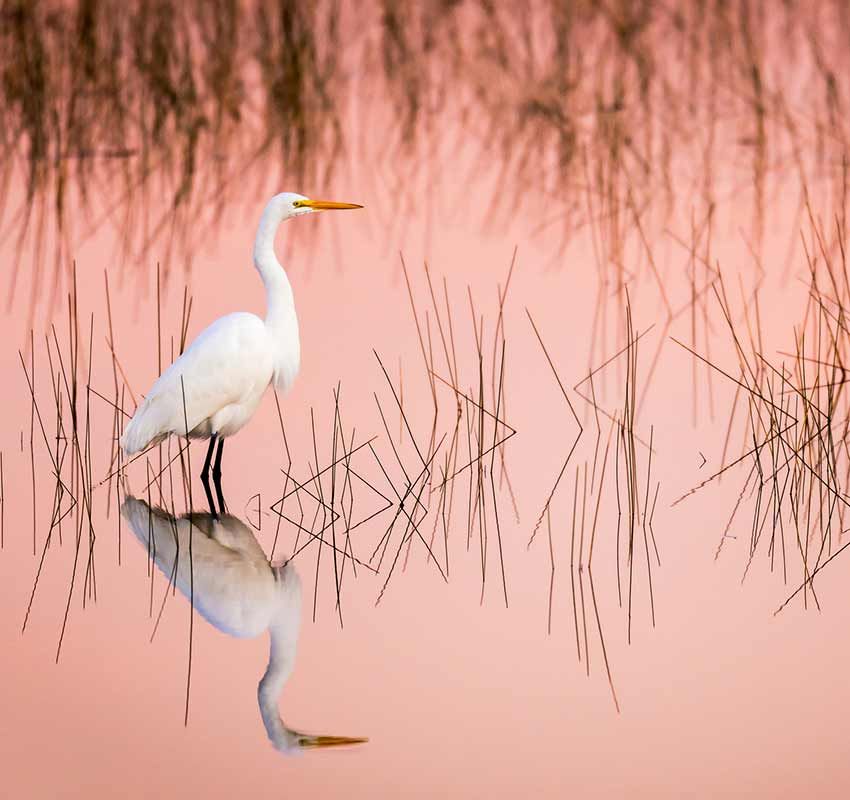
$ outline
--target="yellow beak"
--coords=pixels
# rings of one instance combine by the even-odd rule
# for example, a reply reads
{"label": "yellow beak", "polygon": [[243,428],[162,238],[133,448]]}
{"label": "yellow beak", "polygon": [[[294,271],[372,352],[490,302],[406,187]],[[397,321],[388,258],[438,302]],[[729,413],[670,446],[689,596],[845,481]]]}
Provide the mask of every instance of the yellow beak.
{"label": "yellow beak", "polygon": [[355,209],[362,208],[363,205],[348,203],[320,200],[307,199],[298,204],[304,207],[308,207],[314,210],[332,210]]}
{"label": "yellow beak", "polygon": [[344,746],[360,744],[369,742],[368,738],[356,737],[334,736],[321,736],[304,736],[300,739],[299,744],[301,748],[322,748]]}

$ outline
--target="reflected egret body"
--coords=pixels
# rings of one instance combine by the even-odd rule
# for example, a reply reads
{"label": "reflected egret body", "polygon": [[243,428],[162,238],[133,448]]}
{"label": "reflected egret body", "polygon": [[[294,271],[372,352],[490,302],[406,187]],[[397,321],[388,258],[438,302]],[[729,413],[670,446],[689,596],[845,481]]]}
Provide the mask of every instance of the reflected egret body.
{"label": "reflected egret body", "polygon": [[[317,736],[301,733],[286,726],[279,713],[279,698],[294,668],[301,613],[301,581],[291,561],[279,566],[271,565],[250,529],[236,517],[224,513],[218,516],[196,512],[177,518],[134,497],[126,497],[121,512],[142,546],[152,554],[159,569],[187,598],[192,597],[195,609],[212,625],[227,634],[238,638],[255,637],[269,630],[270,648],[268,666],[258,685],[258,700],[261,716],[270,740],[276,749],[286,754],[308,748],[363,743],[366,739],[334,736]],[[189,535],[192,543],[190,561]]]}
{"label": "reflected egret body", "polygon": [[128,424],[121,440],[122,449],[128,457],[172,435],[211,439],[201,476],[209,499],[208,474],[216,440],[219,444],[213,468],[213,476],[221,504],[220,467],[224,438],[234,435],[252,418],[269,384],[284,393],[293,383],[300,367],[300,341],[293,294],[289,280],[274,251],[275,235],[281,221],[322,210],[360,208],[355,204],[313,200],[296,193],[281,193],[271,199],[262,213],[255,241],[253,260],[266,289],[267,311],[265,319],[246,312],[232,313],[217,320],[204,330],[156,381]]}

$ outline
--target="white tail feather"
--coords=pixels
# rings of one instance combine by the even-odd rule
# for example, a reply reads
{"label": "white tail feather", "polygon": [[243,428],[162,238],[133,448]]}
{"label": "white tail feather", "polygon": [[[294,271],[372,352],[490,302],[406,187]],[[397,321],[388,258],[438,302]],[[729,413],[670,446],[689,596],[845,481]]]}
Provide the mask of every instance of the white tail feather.
{"label": "white tail feather", "polygon": [[156,409],[156,404],[152,402],[153,398],[148,398],[139,407],[128,424],[120,440],[120,444],[125,455],[131,456],[145,449],[150,444],[166,437],[170,431],[163,430]]}

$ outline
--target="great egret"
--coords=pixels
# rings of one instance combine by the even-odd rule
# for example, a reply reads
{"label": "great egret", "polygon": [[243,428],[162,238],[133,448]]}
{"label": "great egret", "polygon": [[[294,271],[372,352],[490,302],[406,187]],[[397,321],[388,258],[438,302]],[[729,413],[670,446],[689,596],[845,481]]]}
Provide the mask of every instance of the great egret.
{"label": "great egret", "polygon": [[[187,598],[192,595],[195,609],[216,628],[233,637],[256,637],[268,629],[270,636],[270,654],[267,668],[259,683],[258,698],[260,713],[270,740],[277,750],[289,754],[304,749],[366,743],[366,738],[310,735],[286,727],[279,713],[279,698],[294,667],[301,612],[301,582],[291,561],[281,566],[272,566],[249,528],[237,518],[227,513],[216,516],[207,513],[193,512],[177,518],[158,508],[152,508],[143,500],[128,495],[120,510],[140,543],[152,554],[159,569]],[[189,544],[190,535],[192,539],[191,563]]]}
{"label": "great egret", "polygon": [[121,440],[122,449],[129,456],[173,434],[210,440],[201,476],[208,499],[212,505],[208,477],[215,444],[219,442],[213,466],[213,478],[220,506],[223,502],[220,483],[223,442],[242,428],[254,414],[267,387],[272,383],[277,390],[287,391],[297,375],[300,364],[300,341],[293,294],[289,280],[274,251],[275,234],[281,222],[289,218],[324,210],[362,208],[358,204],[313,200],[299,194],[285,192],[275,196],[268,202],[261,216],[254,244],[253,260],[266,289],[267,309],[265,321],[252,313],[236,312],[218,319],[200,333],[190,345],[158,378],[128,424]]}

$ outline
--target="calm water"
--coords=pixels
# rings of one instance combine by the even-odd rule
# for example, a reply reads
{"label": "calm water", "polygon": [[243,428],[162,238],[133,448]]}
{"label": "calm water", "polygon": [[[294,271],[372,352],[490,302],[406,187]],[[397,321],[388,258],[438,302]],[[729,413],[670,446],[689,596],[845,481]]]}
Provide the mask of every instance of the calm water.
{"label": "calm water", "polygon": [[[470,153],[445,154],[439,182],[419,172],[400,201],[362,162],[320,187],[274,187],[365,204],[364,211],[286,222],[277,248],[294,284],[302,335],[302,373],[278,410],[270,393],[253,422],[226,446],[223,481],[232,519],[199,522],[191,543],[183,522],[176,557],[169,519],[161,530],[121,516],[118,507],[131,495],[180,515],[206,511],[198,473],[205,445],[191,446],[184,485],[176,441],[114,473],[115,402],[130,412],[179,344],[189,295],[188,339],[223,312],[263,309],[263,290],[249,260],[255,224],[267,196],[240,190],[212,226],[199,224],[190,272],[174,258],[162,268],[158,303],[156,249],[137,265],[120,257],[120,225],[74,236],[78,337],[69,333],[70,272],[31,307],[32,273],[22,272],[2,322],[4,394],[0,637],[4,654],[2,762],[6,791],[13,796],[259,796],[462,796],[739,797],[845,797],[850,781],[845,740],[846,566],[840,553],[776,616],[775,610],[842,544],[844,444],[805,452],[803,423],[817,372],[793,378],[793,351],[836,364],[843,352],[807,305],[811,252],[822,285],[841,258],[830,221],[842,206],[824,187],[812,193],[812,220],[826,232],[821,253],[810,221],[799,215],[800,182],[778,171],[759,241],[752,192],[740,190],[733,157],[709,228],[697,203],[625,224],[618,242],[604,219],[564,235],[550,226],[546,201],[521,193],[512,219],[487,217],[488,201],[506,188],[486,169],[470,181]],[[368,744],[289,755],[258,685],[269,665],[269,638],[278,643],[279,701],[284,726],[311,734],[369,737]],[[734,347],[722,300],[750,365],[765,357],[779,370],[767,395],[746,403],[735,382],[756,383]],[[675,500],[754,447],[766,490],[757,492],[751,455],[677,505]],[[771,406],[794,428],[777,456],[770,449]],[[784,464],[800,465],[776,495],[768,478]],[[840,285],[823,312],[841,332]],[[76,358],[77,442],[69,404]],[[840,441],[845,410],[835,401],[835,440]],[[716,364],[717,370],[694,358],[673,337]],[[8,264],[18,252],[8,239],[0,252]]]}

